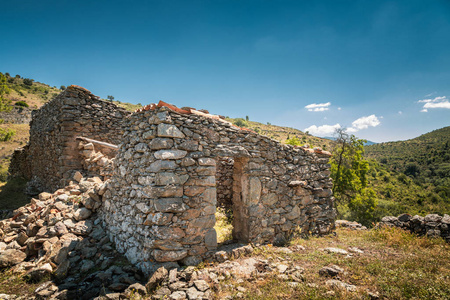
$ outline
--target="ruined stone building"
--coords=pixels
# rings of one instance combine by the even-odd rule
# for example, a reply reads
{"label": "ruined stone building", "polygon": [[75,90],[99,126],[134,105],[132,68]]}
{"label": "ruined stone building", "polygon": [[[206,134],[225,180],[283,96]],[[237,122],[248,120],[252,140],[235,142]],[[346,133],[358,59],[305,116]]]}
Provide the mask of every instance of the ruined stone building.
{"label": "ruined stone building", "polygon": [[[295,232],[329,233],[334,227],[335,212],[333,208],[332,186],[328,152],[284,145],[265,136],[235,126],[215,116],[189,108],[180,109],[164,103],[147,106],[132,115],[108,102],[102,101],[83,88],[73,86],[32,115],[30,143],[25,150],[17,151],[12,168],[16,174],[24,174],[48,190],[53,190],[67,183],[73,171],[83,169],[83,154],[75,137],[80,136],[118,145],[118,150],[109,153],[110,160],[102,164],[111,164],[112,171],[105,185],[100,213],[103,223],[116,247],[134,263],[141,264],[172,261],[197,261],[208,256],[217,248],[214,214],[219,201],[233,209],[233,239],[246,243],[273,243],[285,241]],[[99,145],[95,144],[95,151],[104,151]]]}

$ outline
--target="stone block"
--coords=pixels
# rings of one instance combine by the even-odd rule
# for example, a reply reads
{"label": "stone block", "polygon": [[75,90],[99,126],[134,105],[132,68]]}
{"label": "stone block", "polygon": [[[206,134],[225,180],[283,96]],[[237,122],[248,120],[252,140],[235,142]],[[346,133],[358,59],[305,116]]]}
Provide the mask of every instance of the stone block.
{"label": "stone block", "polygon": [[166,138],[156,138],[152,139],[149,145],[150,145],[150,149],[155,150],[165,149],[169,149],[172,148],[174,143],[172,139]]}
{"label": "stone block", "polygon": [[214,159],[210,158],[206,158],[202,157],[203,158],[199,158],[198,161],[199,165],[204,166],[214,166],[216,165],[216,161]]}
{"label": "stone block", "polygon": [[269,206],[273,205],[278,202],[278,195],[274,193],[269,193],[262,196],[261,200],[263,204]]}
{"label": "stone block", "polygon": [[183,212],[185,211],[187,207],[186,206],[183,202],[182,198],[160,198],[162,199],[157,199],[155,202],[155,210],[159,212],[167,212],[178,213]]}
{"label": "stone block", "polygon": [[157,131],[157,135],[160,137],[166,137],[179,138],[183,138],[185,137],[184,133],[179,130],[176,126],[171,124],[166,124],[162,123],[158,125]]}
{"label": "stone block", "polygon": [[217,234],[214,228],[212,228],[206,233],[205,238],[205,245],[209,250],[217,248]]}
{"label": "stone block", "polygon": [[160,150],[156,152],[155,151],[154,155],[156,159],[167,160],[175,160],[180,159],[185,157],[187,153],[187,151],[181,150]]}
{"label": "stone block", "polygon": [[247,201],[248,201],[247,205],[253,205],[257,204],[260,200],[261,194],[261,188],[262,188],[260,179],[257,177],[250,177],[249,180],[249,192]]}
{"label": "stone block", "polygon": [[178,185],[182,185],[188,180],[189,176],[190,175],[177,175],[173,173],[169,172],[161,172],[156,175],[156,185],[164,186],[165,185],[173,184]]}
{"label": "stone block", "polygon": [[190,151],[197,151],[199,148],[199,143],[196,141],[190,140],[186,140],[178,146],[178,148],[183,150]]}

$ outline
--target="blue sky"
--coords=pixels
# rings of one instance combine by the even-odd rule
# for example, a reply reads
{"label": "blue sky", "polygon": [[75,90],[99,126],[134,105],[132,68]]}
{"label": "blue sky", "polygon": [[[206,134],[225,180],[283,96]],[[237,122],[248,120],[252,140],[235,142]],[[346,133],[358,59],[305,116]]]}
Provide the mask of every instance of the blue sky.
{"label": "blue sky", "polygon": [[55,86],[77,84],[104,98],[109,94],[122,101],[146,104],[163,100],[176,105],[207,109],[212,113],[233,117],[248,117],[252,120],[297,128],[320,136],[329,136],[335,127],[345,127],[357,136],[378,142],[412,138],[435,129],[450,125],[450,1],[441,0],[417,1],[275,1],[194,1],[101,1],[34,1],[2,1],[0,20],[2,34],[0,52],[0,71],[31,78]]}

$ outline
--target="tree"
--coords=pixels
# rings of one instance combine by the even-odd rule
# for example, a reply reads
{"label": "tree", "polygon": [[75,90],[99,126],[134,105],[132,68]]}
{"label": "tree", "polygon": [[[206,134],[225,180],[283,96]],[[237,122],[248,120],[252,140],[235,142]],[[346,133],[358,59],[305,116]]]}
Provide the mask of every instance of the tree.
{"label": "tree", "polygon": [[62,85],[60,86],[60,90],[65,90],[66,88],[66,86]]}
{"label": "tree", "polygon": [[112,102],[114,99],[115,98],[111,95],[109,95],[108,94],[107,99]]}
{"label": "tree", "polygon": [[357,221],[368,226],[373,217],[373,213],[377,205],[377,200],[372,189],[367,187],[367,176],[369,169],[369,162],[363,158],[365,140],[357,139],[354,135],[350,135],[343,129],[338,129],[335,134],[336,136],[336,142],[333,151],[331,161],[331,176],[333,180],[333,189],[336,202],[336,207],[338,211],[338,215],[342,216],[337,206],[347,206],[350,210],[350,215]]}
{"label": "tree", "polygon": [[249,121],[249,116],[247,114],[246,118],[246,121]]}
{"label": "tree", "polygon": [[7,85],[7,77],[1,73],[0,74],[0,111],[10,111],[12,108],[10,104],[11,102],[11,100],[9,100],[2,97],[5,96],[3,95],[11,93],[9,87]]}
{"label": "tree", "polygon": [[33,84],[33,80],[28,78],[24,78],[26,79],[23,79],[23,84],[27,86],[32,86]]}

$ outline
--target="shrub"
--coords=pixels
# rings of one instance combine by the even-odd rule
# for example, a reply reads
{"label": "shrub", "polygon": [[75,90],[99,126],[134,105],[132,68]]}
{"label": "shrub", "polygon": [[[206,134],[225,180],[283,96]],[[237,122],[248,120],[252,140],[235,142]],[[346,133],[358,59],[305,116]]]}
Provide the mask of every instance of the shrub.
{"label": "shrub", "polygon": [[60,90],[65,90],[66,88],[66,86],[62,85],[60,86]]}
{"label": "shrub", "polygon": [[297,146],[301,145],[301,143],[299,139],[295,136],[291,138],[286,140],[286,144],[293,145],[293,146]]}
{"label": "shrub", "polygon": [[248,127],[248,125],[247,121],[242,118],[238,118],[234,120],[233,124],[237,125],[235,126],[244,127]]}
{"label": "shrub", "polygon": [[8,129],[5,130],[5,129],[0,128],[0,141],[8,141],[12,139],[12,137],[17,133],[14,130]]}
{"label": "shrub", "polygon": [[29,107],[29,105],[24,101],[19,101],[15,103],[16,106],[25,107]]}
{"label": "shrub", "polygon": [[33,84],[33,80],[28,78],[24,78],[26,79],[23,79],[23,84],[27,86],[32,86]]}

